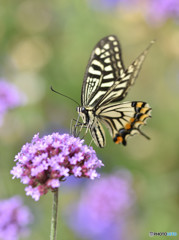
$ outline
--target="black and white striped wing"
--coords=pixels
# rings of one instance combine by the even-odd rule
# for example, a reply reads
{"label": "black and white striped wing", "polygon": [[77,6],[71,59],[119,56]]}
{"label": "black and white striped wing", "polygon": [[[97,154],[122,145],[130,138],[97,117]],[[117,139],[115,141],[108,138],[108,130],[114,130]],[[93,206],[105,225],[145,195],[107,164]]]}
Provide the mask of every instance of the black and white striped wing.
{"label": "black and white striped wing", "polygon": [[105,133],[102,125],[101,124],[99,119],[97,118],[95,118],[95,122],[90,126],[90,132],[93,140],[96,145],[97,146],[102,148],[105,147],[106,143]]}
{"label": "black and white striped wing", "polygon": [[148,138],[141,130],[140,127],[146,124],[146,120],[150,117],[151,117],[151,109],[149,105],[147,103],[139,101],[135,101],[131,102],[126,102],[119,104],[114,103],[107,106],[102,107],[99,111],[98,109],[96,113],[98,117],[98,118],[108,129],[112,138],[115,143],[121,143],[124,145],[128,144],[127,143],[127,138],[136,134],[137,133],[139,133]]}
{"label": "black and white striped wing", "polygon": [[96,108],[100,108],[99,107],[107,104],[112,103],[118,102],[125,98],[125,97],[127,94],[130,87],[134,84],[137,77],[142,66],[142,64],[147,54],[149,49],[152,45],[154,42],[155,41],[151,41],[150,45],[146,48],[126,70],[125,70],[123,74],[122,72],[120,76],[111,87],[103,96],[98,103],[96,107]]}
{"label": "black and white striped wing", "polygon": [[100,40],[97,44],[93,50],[88,64],[86,70],[83,82],[81,94],[81,102],[83,106],[87,105],[89,106],[96,105],[100,100],[106,93],[114,84],[116,80],[121,78],[121,76],[124,76],[125,69],[122,61],[120,45],[118,40],[116,36],[110,35]]}

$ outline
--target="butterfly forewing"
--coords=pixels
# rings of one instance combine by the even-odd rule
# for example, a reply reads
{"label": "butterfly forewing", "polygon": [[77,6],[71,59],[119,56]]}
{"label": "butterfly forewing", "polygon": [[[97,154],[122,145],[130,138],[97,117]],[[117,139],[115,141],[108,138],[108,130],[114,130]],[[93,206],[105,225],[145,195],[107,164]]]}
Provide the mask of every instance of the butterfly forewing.
{"label": "butterfly forewing", "polygon": [[95,103],[99,101],[100,97],[101,99],[111,87],[117,79],[124,74],[125,69],[121,57],[121,51],[119,42],[115,36],[107,36],[98,42],[93,51],[90,58],[85,74],[82,89],[81,95],[81,99],[82,105],[95,105]]}
{"label": "butterfly forewing", "polygon": [[139,55],[139,57],[125,70],[124,74],[119,77],[108,91],[105,93],[96,106],[96,108],[98,108],[103,105],[115,102],[118,102],[124,99],[126,96],[131,85],[132,86],[134,84],[137,77],[142,66],[144,60],[147,54],[149,49],[154,42],[151,42],[149,46],[145,49],[143,53]]}

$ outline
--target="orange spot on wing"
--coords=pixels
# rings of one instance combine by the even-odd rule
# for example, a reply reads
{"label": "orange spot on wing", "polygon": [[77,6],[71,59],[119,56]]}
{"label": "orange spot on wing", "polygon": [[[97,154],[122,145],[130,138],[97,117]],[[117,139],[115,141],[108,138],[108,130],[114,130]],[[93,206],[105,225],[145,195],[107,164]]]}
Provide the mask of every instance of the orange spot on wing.
{"label": "orange spot on wing", "polygon": [[117,144],[122,143],[123,142],[123,138],[120,136],[118,136],[115,142]]}
{"label": "orange spot on wing", "polygon": [[131,118],[129,122],[129,124],[128,122],[125,126],[125,129],[130,129],[131,128],[131,124],[135,121],[135,118]]}
{"label": "orange spot on wing", "polygon": [[130,121],[131,123],[134,122],[135,118],[131,118]]}
{"label": "orange spot on wing", "polygon": [[125,126],[125,129],[130,129],[131,128],[131,124],[129,123],[128,122]]}
{"label": "orange spot on wing", "polygon": [[142,106],[143,102],[137,102],[136,107],[140,108]]}

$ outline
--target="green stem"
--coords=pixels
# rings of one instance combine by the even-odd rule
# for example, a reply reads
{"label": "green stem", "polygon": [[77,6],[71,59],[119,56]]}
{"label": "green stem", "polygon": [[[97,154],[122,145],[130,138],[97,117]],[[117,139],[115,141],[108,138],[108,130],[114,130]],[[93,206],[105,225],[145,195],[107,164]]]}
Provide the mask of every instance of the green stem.
{"label": "green stem", "polygon": [[51,226],[50,240],[56,240],[57,223],[57,218],[58,208],[58,189],[54,191],[53,194],[53,200],[52,211]]}

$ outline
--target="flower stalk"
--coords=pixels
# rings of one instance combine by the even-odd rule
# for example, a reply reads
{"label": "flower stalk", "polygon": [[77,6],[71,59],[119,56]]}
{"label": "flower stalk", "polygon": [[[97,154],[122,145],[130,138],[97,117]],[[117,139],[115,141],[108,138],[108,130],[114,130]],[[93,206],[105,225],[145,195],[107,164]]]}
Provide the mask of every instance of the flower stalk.
{"label": "flower stalk", "polygon": [[58,187],[57,189],[53,191],[53,197],[52,212],[51,225],[50,240],[56,240],[57,230],[57,223],[58,207]]}

